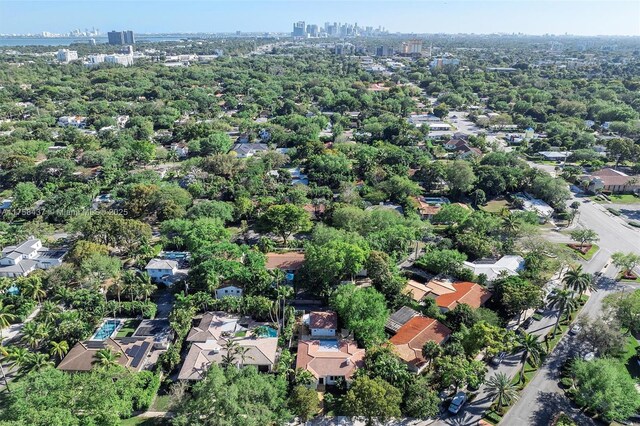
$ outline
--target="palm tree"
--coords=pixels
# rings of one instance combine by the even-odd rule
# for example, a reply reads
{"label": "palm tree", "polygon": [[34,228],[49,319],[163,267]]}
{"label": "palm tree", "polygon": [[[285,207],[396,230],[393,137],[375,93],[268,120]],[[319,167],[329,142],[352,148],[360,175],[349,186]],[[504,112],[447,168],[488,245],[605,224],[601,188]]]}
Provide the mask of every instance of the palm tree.
{"label": "palm tree", "polygon": [[61,360],[66,354],[69,350],[69,346],[67,342],[63,340],[59,342],[54,341],[50,342],[51,349],[50,350],[50,354],[55,357],[56,357]]}
{"label": "palm tree", "polygon": [[11,323],[16,317],[11,311],[14,309],[13,305],[4,305],[0,299],[0,343],[3,337],[2,333],[4,328],[8,327]]}
{"label": "palm tree", "polygon": [[582,270],[582,266],[578,266],[578,267],[570,270],[566,273],[562,280],[567,288],[578,293],[578,299],[582,296],[585,291],[595,289],[592,275]]}
{"label": "palm tree", "polygon": [[550,306],[553,307],[558,308],[558,316],[554,327],[553,334],[555,336],[562,315],[573,310],[577,308],[577,301],[574,296],[574,292],[570,290],[564,289],[557,289],[549,296]]}
{"label": "palm tree", "polygon": [[495,375],[488,379],[485,385],[489,393],[493,397],[497,397],[496,401],[498,409],[501,411],[504,405],[510,405],[517,401],[519,396],[516,387],[512,382],[508,375],[503,372],[497,372]]}
{"label": "palm tree", "polygon": [[527,360],[533,366],[537,366],[540,361],[544,351],[541,344],[538,340],[539,337],[525,332],[522,335],[518,336],[516,346],[514,350],[518,351],[522,350],[520,376],[519,380],[524,383],[524,376]]}
{"label": "palm tree", "polygon": [[0,277],[0,292],[6,291],[7,290],[12,286],[12,282],[9,278],[5,277]]}
{"label": "palm tree", "polygon": [[430,368],[434,359],[442,353],[442,349],[440,345],[434,341],[427,341],[422,348],[422,354],[427,361]]}
{"label": "palm tree", "polygon": [[45,324],[53,324],[56,320],[61,310],[60,307],[53,302],[49,301],[42,302],[42,305],[38,317],[42,319]]}
{"label": "palm tree", "polygon": [[26,342],[30,347],[34,349],[38,347],[47,334],[43,324],[32,321],[24,324],[21,330],[22,336],[22,340]]}
{"label": "palm tree", "polygon": [[8,392],[10,392],[9,384],[6,375],[3,364],[3,361],[8,358],[9,353],[5,346],[0,345],[0,372],[5,383],[5,386]]}
{"label": "palm tree", "polygon": [[151,282],[150,277],[147,273],[141,275],[140,281],[141,283],[140,290],[140,294],[144,296],[146,303],[150,296],[154,293],[156,289],[156,285]]}
{"label": "palm tree", "polygon": [[249,348],[244,346],[238,346],[236,349],[236,355],[239,356],[240,360],[240,365],[243,367],[247,359],[253,359],[253,357],[246,355],[249,350]]}
{"label": "palm tree", "polygon": [[42,302],[42,298],[46,297],[46,292],[44,288],[42,278],[38,275],[30,275],[32,276],[21,278],[18,282],[18,287],[20,287],[24,294],[40,303]]}
{"label": "palm tree", "polygon": [[26,359],[26,364],[23,368],[26,372],[37,371],[53,366],[54,364],[49,358],[46,354],[41,353],[37,352],[30,352]]}
{"label": "palm tree", "polygon": [[125,288],[125,283],[124,283],[122,278],[120,277],[116,277],[113,281],[111,287],[116,293],[118,303],[121,303],[121,294],[122,292]]}
{"label": "palm tree", "polygon": [[26,365],[28,356],[29,356],[29,352],[25,347],[14,346],[7,348],[9,364],[10,367],[17,367],[21,369]]}
{"label": "palm tree", "polygon": [[225,345],[225,354],[221,358],[221,365],[226,368],[232,365],[236,365],[236,359],[237,351],[239,347],[238,343],[232,340],[228,340]]}
{"label": "palm tree", "polygon": [[515,235],[520,229],[520,223],[518,219],[513,215],[509,214],[502,219],[502,225],[504,230],[506,230],[509,235]]}
{"label": "palm tree", "polygon": [[293,296],[294,291],[292,287],[285,285],[277,287],[278,312],[282,315],[282,325],[278,320],[278,326],[281,327],[281,331],[285,326],[284,322],[285,320],[285,314],[286,300]]}
{"label": "palm tree", "polygon": [[106,367],[113,366],[118,364],[118,359],[123,355],[119,352],[115,352],[109,347],[98,350],[95,355],[95,359],[94,363],[98,364],[101,366]]}

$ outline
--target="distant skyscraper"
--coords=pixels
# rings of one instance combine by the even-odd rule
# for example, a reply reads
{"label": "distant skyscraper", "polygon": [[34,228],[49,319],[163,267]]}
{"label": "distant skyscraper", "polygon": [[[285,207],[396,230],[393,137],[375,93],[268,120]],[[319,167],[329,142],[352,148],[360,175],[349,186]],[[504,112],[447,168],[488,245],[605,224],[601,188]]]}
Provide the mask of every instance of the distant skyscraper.
{"label": "distant skyscraper", "polygon": [[376,56],[380,57],[391,56],[393,55],[393,49],[387,46],[380,46],[376,48]]}
{"label": "distant skyscraper", "polygon": [[422,52],[422,41],[420,40],[410,40],[407,42],[403,42],[402,45],[402,53],[407,54],[421,54]]}
{"label": "distant skyscraper", "polygon": [[311,37],[318,37],[319,35],[319,30],[320,32],[318,25],[312,24],[310,24],[306,26],[306,30],[307,34]]}
{"label": "distant skyscraper", "polygon": [[124,33],[121,31],[112,31],[108,32],[108,43],[112,45],[123,45],[124,43]]}
{"label": "distant skyscraper", "polygon": [[295,22],[293,25],[293,30],[292,35],[295,37],[305,37],[306,35],[306,29],[305,22],[303,21],[298,21],[300,22]]}
{"label": "distant skyscraper", "polygon": [[128,30],[126,31],[112,31],[108,32],[108,41],[110,45],[116,45],[135,44],[135,39],[133,31]]}
{"label": "distant skyscraper", "polygon": [[131,45],[135,44],[135,39],[133,31],[129,30],[123,32],[124,34],[124,44],[128,44]]}

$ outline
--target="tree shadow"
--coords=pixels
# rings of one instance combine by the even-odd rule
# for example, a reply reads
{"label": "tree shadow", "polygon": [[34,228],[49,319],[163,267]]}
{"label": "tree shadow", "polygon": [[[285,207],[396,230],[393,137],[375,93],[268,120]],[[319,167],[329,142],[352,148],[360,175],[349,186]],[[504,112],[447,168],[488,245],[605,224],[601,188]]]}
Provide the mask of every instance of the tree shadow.
{"label": "tree shadow", "polygon": [[545,426],[551,424],[552,420],[558,413],[563,412],[569,416],[580,426],[599,426],[605,424],[588,417],[583,413],[564,395],[551,392],[539,392],[536,401],[537,410],[532,413],[530,425]]}

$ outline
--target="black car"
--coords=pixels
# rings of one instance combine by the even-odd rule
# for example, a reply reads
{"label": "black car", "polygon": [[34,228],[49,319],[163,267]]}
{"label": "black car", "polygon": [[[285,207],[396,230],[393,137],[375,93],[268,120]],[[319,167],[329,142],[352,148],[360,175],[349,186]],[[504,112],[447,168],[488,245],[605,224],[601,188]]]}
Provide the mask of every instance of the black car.
{"label": "black car", "polygon": [[529,317],[521,324],[520,328],[525,329],[529,327],[533,322],[534,321],[533,317]]}
{"label": "black car", "polygon": [[495,356],[491,359],[491,364],[495,366],[499,365],[502,362],[506,355],[506,352],[501,352]]}

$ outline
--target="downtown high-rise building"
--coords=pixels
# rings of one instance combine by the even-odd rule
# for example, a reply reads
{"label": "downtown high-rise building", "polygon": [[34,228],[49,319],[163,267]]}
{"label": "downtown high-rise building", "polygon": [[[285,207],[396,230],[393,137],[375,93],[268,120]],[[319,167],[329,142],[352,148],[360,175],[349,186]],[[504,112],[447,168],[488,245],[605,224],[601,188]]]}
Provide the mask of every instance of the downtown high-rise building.
{"label": "downtown high-rise building", "polygon": [[298,21],[293,24],[293,31],[292,33],[293,37],[305,37],[306,35],[306,29],[305,22],[303,21]]}
{"label": "downtown high-rise building", "polygon": [[128,30],[126,31],[112,31],[108,32],[108,43],[112,45],[130,45],[135,44],[135,39],[133,31]]}

